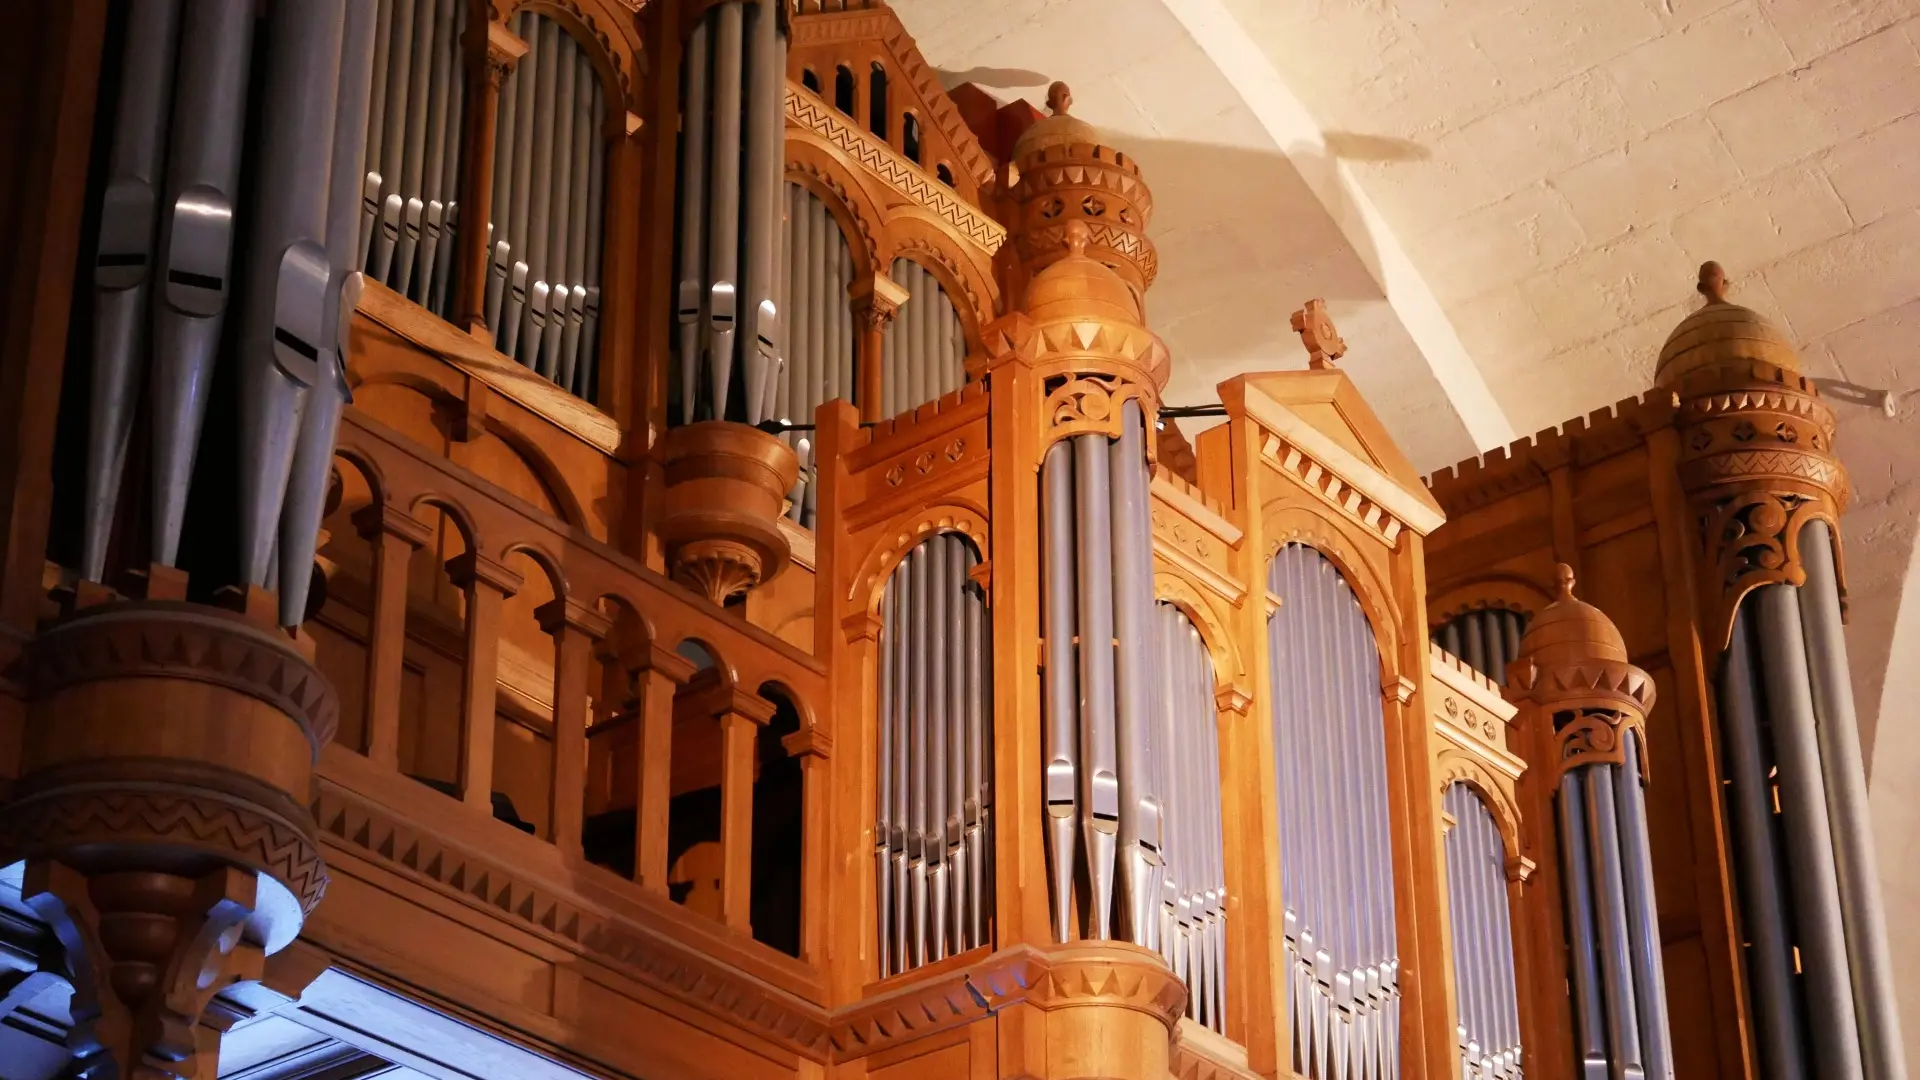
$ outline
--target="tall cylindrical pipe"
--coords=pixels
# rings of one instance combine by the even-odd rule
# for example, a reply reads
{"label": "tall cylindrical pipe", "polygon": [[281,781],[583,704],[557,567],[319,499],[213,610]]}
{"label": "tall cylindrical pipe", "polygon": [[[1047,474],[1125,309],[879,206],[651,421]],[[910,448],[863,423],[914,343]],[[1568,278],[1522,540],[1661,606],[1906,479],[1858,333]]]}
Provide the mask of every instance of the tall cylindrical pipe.
{"label": "tall cylindrical pipe", "polygon": [[159,305],[155,305],[153,374],[149,385],[153,411],[153,551],[156,562],[174,566],[214,363],[232,290],[230,277],[242,137],[254,25],[252,0],[188,0],[181,29],[162,227]]}
{"label": "tall cylindrical pipe", "polygon": [[930,907],[927,915],[928,959],[937,960],[947,956],[947,902],[945,846],[948,759],[949,696],[946,688],[950,677],[949,652],[945,647],[952,587],[943,536],[935,535],[922,543],[931,584],[927,616],[929,629],[922,646],[930,656],[925,706],[927,725],[920,747],[927,802],[923,826]]}
{"label": "tall cylindrical pipe", "polygon": [[248,282],[240,329],[240,535],[243,583],[264,586],[273,564],[273,552],[307,392],[321,376],[322,347],[337,332],[339,311],[328,307],[333,272],[326,247],[328,205],[346,0],[287,0],[268,12],[269,65],[265,77],[261,156],[250,224],[251,243],[245,270]]}
{"label": "tall cylindrical pipe", "polygon": [[1643,784],[1642,750],[1638,731],[1623,732],[1624,761],[1615,774],[1622,857],[1625,880],[1633,981],[1637,1000],[1645,1076],[1652,1080],[1672,1080],[1673,1072],[1668,1016]]}
{"label": "tall cylindrical pipe", "polygon": [[1760,586],[1752,596],[1763,664],[1761,671],[1777,768],[1781,820],[1790,870],[1790,885],[1813,1047],[1823,1075],[1847,1079],[1864,1075],[1827,802],[1799,605],[1791,585]]}
{"label": "tall cylindrical pipe", "polygon": [[760,423],[767,382],[778,359],[778,317],[772,293],[776,219],[774,201],[781,179],[784,152],[780,111],[785,79],[775,0],[757,0],[752,9],[746,44],[746,150],[742,193],[747,261],[741,281],[746,288],[741,311],[743,340],[741,351],[745,378],[746,423]]}
{"label": "tall cylindrical pipe", "polygon": [[131,434],[149,325],[148,303],[157,238],[157,227],[180,18],[180,0],[157,0],[131,8],[126,36],[121,87],[115,110],[109,181],[102,199],[95,271],[95,324],[81,576],[97,582],[104,578],[106,554]]}
{"label": "tall cylindrical pipe", "polygon": [[1073,887],[1080,810],[1075,667],[1076,581],[1075,551],[1074,456],[1068,441],[1058,440],[1048,448],[1043,464],[1043,565],[1045,658],[1044,667],[1045,792],[1053,927],[1057,942],[1072,940]]}
{"label": "tall cylindrical pipe", "polygon": [[1568,932],[1569,963],[1573,993],[1576,1047],[1582,1080],[1608,1080],[1609,1060],[1599,968],[1599,948],[1594,911],[1594,879],[1587,835],[1592,826],[1587,817],[1583,778],[1578,769],[1562,775],[1559,787],[1558,820]]}
{"label": "tall cylindrical pipe", "polygon": [[708,101],[711,54],[710,29],[715,17],[709,13],[694,24],[685,53],[686,82],[679,190],[680,242],[677,306],[681,423],[696,422],[697,389],[703,375],[704,332],[701,319],[705,304],[706,260],[708,134],[711,124]]}
{"label": "tall cylindrical pipe", "polygon": [[711,198],[708,217],[707,377],[714,418],[726,418],[737,353],[735,346],[739,281],[739,239],[742,178],[739,169],[743,99],[743,0],[726,0],[715,9],[714,72],[709,182]]}
{"label": "tall cylindrical pipe", "polygon": [[1121,797],[1118,787],[1114,671],[1112,572],[1112,502],[1106,437],[1097,433],[1073,436],[1077,554],[1077,625],[1079,636],[1080,799],[1090,885],[1088,937],[1111,939],[1116,847]]}
{"label": "tall cylindrical pipe", "polygon": [[893,893],[891,887],[889,839],[893,775],[892,714],[897,696],[895,643],[900,633],[898,601],[900,591],[890,578],[882,593],[880,633],[878,647],[878,679],[876,736],[875,871],[876,902],[877,970],[882,978],[895,973],[895,958],[892,951]]}
{"label": "tall cylindrical pipe", "polygon": [[1851,975],[1860,1021],[1861,1041],[1866,1075],[1873,1080],[1904,1077],[1906,1068],[1886,930],[1853,693],[1839,601],[1840,595],[1832,532],[1826,522],[1816,519],[1805,526],[1799,545],[1808,580],[1798,591],[1832,831]]}

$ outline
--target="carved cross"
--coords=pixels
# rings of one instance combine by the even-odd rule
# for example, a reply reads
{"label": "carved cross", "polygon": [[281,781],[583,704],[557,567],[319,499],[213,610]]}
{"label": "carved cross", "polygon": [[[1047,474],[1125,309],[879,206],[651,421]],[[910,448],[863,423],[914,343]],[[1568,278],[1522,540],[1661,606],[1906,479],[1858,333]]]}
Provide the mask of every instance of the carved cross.
{"label": "carved cross", "polygon": [[1292,327],[1300,336],[1309,354],[1309,367],[1314,370],[1326,370],[1333,366],[1332,362],[1345,355],[1347,348],[1328,314],[1323,300],[1318,298],[1308,301],[1304,308],[1294,313],[1291,322]]}

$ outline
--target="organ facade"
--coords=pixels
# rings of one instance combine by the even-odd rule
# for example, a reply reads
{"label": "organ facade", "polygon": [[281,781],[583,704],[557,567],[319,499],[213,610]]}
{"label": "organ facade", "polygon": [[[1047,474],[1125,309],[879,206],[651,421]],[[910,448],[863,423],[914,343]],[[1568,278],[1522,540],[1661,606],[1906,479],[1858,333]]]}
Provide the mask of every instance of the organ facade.
{"label": "organ facade", "polygon": [[49,9],[0,49],[6,137],[29,166],[0,190],[8,326],[0,342],[0,514],[0,1078],[725,1077],[1137,1078],[1904,1077],[1841,626],[1845,484],[1828,409],[1777,329],[1732,302],[1715,266],[1642,397],[1423,480],[1339,367],[1347,349],[1316,299],[1293,317],[1304,354],[1220,383],[1217,405],[1172,409],[1161,398],[1178,358],[1152,330],[1152,180],[1053,85],[1048,112],[943,83],[880,0],[88,0]]}

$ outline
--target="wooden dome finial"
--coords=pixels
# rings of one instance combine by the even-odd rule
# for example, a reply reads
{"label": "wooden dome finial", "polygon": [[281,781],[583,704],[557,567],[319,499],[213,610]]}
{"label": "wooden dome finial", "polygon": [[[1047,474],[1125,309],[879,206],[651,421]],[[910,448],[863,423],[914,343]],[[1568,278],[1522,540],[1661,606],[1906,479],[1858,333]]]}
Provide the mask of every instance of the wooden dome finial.
{"label": "wooden dome finial", "polygon": [[1054,81],[1049,87],[1047,98],[1047,105],[1050,113],[1057,116],[1068,114],[1072,104],[1072,96],[1069,86],[1063,81]]}
{"label": "wooden dome finial", "polygon": [[1556,599],[1563,601],[1572,600],[1575,581],[1574,571],[1567,563],[1557,563],[1556,568]]}
{"label": "wooden dome finial", "polygon": [[1726,303],[1726,296],[1730,282],[1723,268],[1716,261],[1707,261],[1700,266],[1697,289],[1711,303]]}

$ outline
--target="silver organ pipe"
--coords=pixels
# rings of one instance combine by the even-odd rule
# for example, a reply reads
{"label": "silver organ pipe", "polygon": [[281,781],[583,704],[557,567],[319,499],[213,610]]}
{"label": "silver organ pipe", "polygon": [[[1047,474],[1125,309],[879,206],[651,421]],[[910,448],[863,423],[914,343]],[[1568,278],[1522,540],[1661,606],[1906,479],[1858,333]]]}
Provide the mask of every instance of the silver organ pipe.
{"label": "silver organ pipe", "polygon": [[[379,16],[374,6],[337,0],[306,0],[273,5],[262,16],[248,0],[185,0],[133,6],[127,43],[125,95],[99,122],[111,126],[113,148],[94,275],[100,306],[89,428],[89,490],[83,527],[84,572],[101,577],[144,359],[152,420],[152,559],[175,565],[212,376],[223,346],[231,349],[239,384],[239,582],[288,585],[282,621],[298,622],[331,460],[333,436],[345,390],[339,351],[357,290],[366,118]],[[250,98],[260,115],[260,143],[247,190],[240,189],[241,141]],[[282,521],[297,523],[308,535],[293,545],[279,543]],[[230,306],[239,322],[229,344],[223,330]],[[236,265],[235,236],[250,238]],[[275,553],[294,569],[280,575]]]}
{"label": "silver organ pipe", "polygon": [[964,332],[957,309],[934,275],[913,259],[897,258],[890,269],[891,279],[909,293],[909,299],[901,306],[883,334],[881,364],[882,414],[891,418],[960,388],[965,382],[963,362],[966,351]]}
{"label": "silver organ pipe", "polygon": [[171,96],[181,9],[180,0],[161,0],[131,8],[122,63],[124,73],[114,118],[110,176],[101,209],[99,246],[94,269],[95,322],[86,506],[81,574],[89,581],[103,578],[109,537],[133,425],[143,358],[148,350],[149,310]]}
{"label": "silver organ pipe", "polygon": [[1865,798],[1865,782],[1841,623],[1833,533],[1823,520],[1807,523],[1798,540],[1807,575],[1805,585],[1761,585],[1741,603],[1719,681],[1720,727],[1728,748],[1728,798],[1743,924],[1753,945],[1747,976],[1755,1004],[1763,1076],[1770,1079],[1806,1076],[1888,1078],[1906,1076]]}
{"label": "silver organ pipe", "polygon": [[988,699],[980,686],[987,665],[983,592],[969,577],[979,558],[970,545],[954,534],[940,534],[923,541],[900,561],[882,593],[878,684],[875,829],[876,930],[882,977],[990,943],[992,897],[983,872],[992,843]]}
{"label": "silver organ pipe", "polygon": [[594,400],[597,376],[600,253],[604,194],[605,92],[587,51],[560,23],[539,14],[522,12],[514,17],[513,30],[530,46],[502,85],[495,131],[496,150],[486,305],[497,349],[578,397]]}
{"label": "silver organ pipe", "polygon": [[[1051,446],[1042,466],[1044,778],[1052,919],[1056,937],[1124,940],[1170,953],[1170,962],[1188,965],[1201,1017],[1213,1019],[1222,985],[1224,933],[1208,938],[1203,926],[1209,905],[1224,913],[1224,889],[1219,874],[1209,869],[1206,838],[1218,816],[1217,774],[1206,789],[1197,785],[1194,755],[1167,731],[1170,690],[1162,676],[1167,648],[1165,616],[1153,601],[1144,414],[1138,401],[1126,402],[1118,439],[1095,433],[1075,434]],[[1181,817],[1169,807],[1169,791],[1183,791],[1212,806]],[[1188,940],[1182,949],[1177,916],[1168,927],[1168,897],[1178,913],[1180,890],[1188,890]],[[1183,715],[1212,684],[1189,671]],[[1168,871],[1174,845],[1187,843],[1185,881]],[[1087,923],[1076,933],[1075,911],[1084,910]],[[922,342],[939,340],[923,330]]]}
{"label": "silver organ pipe", "polygon": [[1558,780],[1557,808],[1578,1070],[1588,1080],[1648,1077],[1669,1080],[1673,1071],[1644,796],[1644,748],[1639,730],[1610,710],[1585,708],[1560,711],[1555,717],[1556,730],[1566,732],[1572,724],[1593,725],[1615,729],[1622,747],[1619,762],[1606,757],[1583,764],[1575,757]]}
{"label": "silver organ pipe", "polygon": [[1168,602],[1154,604],[1153,678],[1159,685],[1144,689],[1144,697],[1153,707],[1154,755],[1150,765],[1161,801],[1164,870],[1149,915],[1155,920],[1154,945],[1189,988],[1188,1015],[1198,1023],[1224,1034],[1225,886],[1215,676],[1210,656],[1198,632],[1184,614]]}
{"label": "silver organ pipe", "polygon": [[1444,793],[1443,807],[1455,822],[1445,839],[1444,852],[1446,860],[1463,1075],[1470,1080],[1516,1080],[1523,1076],[1511,917],[1507,898],[1506,849],[1494,817],[1478,794],[1467,784],[1455,782]]}
{"label": "silver organ pipe", "polygon": [[1498,685],[1504,685],[1506,665],[1518,654],[1520,637],[1524,634],[1528,621],[1526,613],[1502,608],[1489,608],[1461,613],[1433,631],[1432,640]]}
{"label": "silver organ pipe", "polygon": [[[785,183],[786,228],[781,253],[785,268],[784,363],[773,368],[770,415],[786,423],[809,424],[824,401],[852,397],[855,335],[847,291],[851,283],[852,256],[842,229],[825,203],[800,184]],[[800,477],[792,496],[788,516],[805,527],[813,528],[817,474],[808,454],[802,454]],[[797,453],[811,442],[803,433],[791,432],[784,436]]]}
{"label": "silver organ pipe", "polygon": [[360,227],[362,254],[357,268],[438,314],[446,314],[453,247],[466,75],[461,44],[468,4],[460,0],[379,0],[376,17],[371,102],[366,121],[367,148]]}
{"label": "silver organ pipe", "polygon": [[1354,1075],[1398,1075],[1399,990],[1385,766],[1385,723],[1379,686],[1379,660],[1372,629],[1353,592],[1332,563],[1312,547],[1293,543],[1282,547],[1269,564],[1268,586],[1283,602],[1268,622],[1281,828],[1281,876],[1288,998],[1295,1071],[1312,1078]]}
{"label": "silver organ pipe", "polygon": [[678,424],[718,418],[763,423],[776,397],[767,387],[781,367],[782,315],[777,309],[777,259],[782,248],[783,138],[782,107],[785,83],[786,39],[779,9],[769,0],[725,0],[707,10],[689,36],[686,53],[678,211],[677,350]]}

